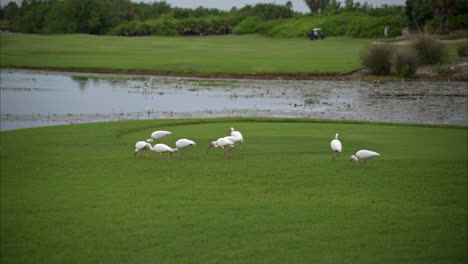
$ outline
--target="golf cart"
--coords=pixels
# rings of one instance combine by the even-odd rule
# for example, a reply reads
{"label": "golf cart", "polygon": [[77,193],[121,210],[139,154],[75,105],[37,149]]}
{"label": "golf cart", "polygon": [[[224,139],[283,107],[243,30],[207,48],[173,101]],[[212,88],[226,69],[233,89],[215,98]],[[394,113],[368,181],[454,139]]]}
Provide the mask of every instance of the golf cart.
{"label": "golf cart", "polygon": [[324,39],[324,34],[323,36],[322,29],[320,28],[312,28],[314,29],[310,30],[308,35],[309,35],[310,40],[320,39]]}

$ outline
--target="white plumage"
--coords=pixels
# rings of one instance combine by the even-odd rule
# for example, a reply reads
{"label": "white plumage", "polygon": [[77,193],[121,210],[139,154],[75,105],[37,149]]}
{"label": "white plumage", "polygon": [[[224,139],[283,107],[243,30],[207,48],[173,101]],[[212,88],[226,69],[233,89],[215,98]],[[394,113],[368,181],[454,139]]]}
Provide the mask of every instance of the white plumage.
{"label": "white plumage", "polygon": [[[166,158],[164,156],[165,151],[166,152],[170,152],[170,158],[172,158],[172,155],[175,150],[168,146],[164,144],[157,144],[153,147],[149,149],[155,152],[160,153],[162,159]],[[157,160],[159,160],[159,158],[154,159]]]}
{"label": "white plumage", "polygon": [[151,149],[151,145],[148,143],[144,141],[138,141],[135,145],[136,150],[135,148],[134,156],[136,156],[139,152],[141,156],[141,151],[143,151],[143,149],[146,153],[146,159],[148,159],[148,149]]}
{"label": "white plumage", "polygon": [[196,145],[196,143],[194,141],[186,139],[180,139],[176,141],[176,149],[173,150],[177,151],[180,150],[181,152],[180,158],[185,155],[185,148],[190,147],[188,146]]}
{"label": "white plumage", "polygon": [[239,131],[235,131],[235,129],[231,127],[228,132],[228,136],[237,138],[236,140],[235,138],[235,143],[238,142],[240,142],[239,151],[242,151],[242,144],[244,141],[244,139],[242,133]]}
{"label": "white plumage", "polygon": [[242,142],[243,140],[243,138],[234,136],[228,136],[224,137],[224,138],[229,140],[233,142],[233,143]]}
{"label": "white plumage", "polygon": [[151,138],[155,140],[158,140],[168,135],[169,135],[173,134],[169,131],[156,131],[151,134]]}
{"label": "white plumage", "polygon": [[[220,138],[215,141],[211,142],[207,151],[208,153],[213,146],[216,148],[220,147],[220,148],[224,149],[224,159],[227,159],[227,153],[228,153],[235,147],[233,142],[229,139],[225,137],[224,138]],[[226,148],[226,147],[230,147],[231,148]]]}
{"label": "white plumage", "polygon": [[340,157],[339,156],[342,151],[342,146],[341,142],[338,138],[339,134],[337,132],[335,137],[336,138],[332,140],[330,144],[331,148],[334,152],[334,159],[338,157],[336,156]]}
{"label": "white plumage", "polygon": [[242,133],[239,131],[235,131],[235,129],[231,127],[228,132],[228,135],[235,137],[241,138],[242,140],[239,142],[243,142],[243,137]]}
{"label": "white plumage", "polygon": [[351,156],[348,161],[348,166],[351,161],[361,161],[361,166],[367,165],[366,164],[366,160],[371,158],[373,157],[380,156],[380,154],[376,152],[367,150],[360,150],[356,152],[356,154]]}

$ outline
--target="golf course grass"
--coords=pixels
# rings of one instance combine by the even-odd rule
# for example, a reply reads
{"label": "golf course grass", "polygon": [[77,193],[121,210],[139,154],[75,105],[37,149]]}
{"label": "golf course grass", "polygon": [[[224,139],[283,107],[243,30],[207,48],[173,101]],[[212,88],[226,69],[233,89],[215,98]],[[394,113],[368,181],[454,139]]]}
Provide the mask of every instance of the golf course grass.
{"label": "golf course grass", "polygon": [[286,74],[309,73],[345,73],[361,68],[359,54],[363,46],[371,40],[346,38],[330,38],[320,41],[311,41],[305,38],[297,39],[277,39],[256,35],[239,35],[196,37],[127,37],[82,35],[78,34],[68,35],[24,35],[2,34],[0,40],[0,67],[50,68],[66,70],[96,71],[107,70],[117,72],[123,72],[128,71],[136,73],[143,72],[211,74],[221,73],[238,74]]}
{"label": "golf course grass", "polygon": [[[333,122],[299,119],[225,119],[157,120],[114,122],[46,127],[1,132],[1,263],[280,263],[464,263],[468,261],[467,250],[467,127],[378,124],[362,122]],[[157,161],[133,157],[134,146],[137,141],[147,139],[154,130],[168,130],[174,132],[164,140],[172,146],[177,139],[186,138],[196,141],[197,145],[189,148],[185,159],[179,160],[177,152],[173,159]],[[222,150],[216,148],[206,154],[209,142],[224,136],[231,126],[242,132],[245,139],[243,151],[233,150],[228,160],[222,160]],[[381,156],[369,160],[366,167],[359,167],[358,163],[346,165],[347,158],[361,148],[379,152]],[[329,142],[338,132],[344,149],[340,160],[333,160]],[[149,153],[154,160],[157,153]]]}

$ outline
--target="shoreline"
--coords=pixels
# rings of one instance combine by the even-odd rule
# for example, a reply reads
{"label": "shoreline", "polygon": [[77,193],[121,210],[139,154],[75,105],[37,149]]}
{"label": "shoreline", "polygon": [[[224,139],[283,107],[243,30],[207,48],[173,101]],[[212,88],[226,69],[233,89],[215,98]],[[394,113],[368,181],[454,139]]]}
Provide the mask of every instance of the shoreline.
{"label": "shoreline", "polygon": [[374,75],[370,75],[366,69],[357,69],[347,73],[297,73],[293,74],[283,73],[270,73],[248,74],[224,73],[220,72],[212,73],[165,72],[149,70],[121,69],[89,68],[46,67],[26,67],[8,66],[0,68],[2,70],[17,70],[47,72],[56,72],[64,74],[76,74],[94,76],[98,76],[102,74],[104,76],[127,76],[131,78],[154,76],[168,76],[190,78],[227,79],[241,79],[264,80],[317,80],[340,81],[443,81],[468,82],[468,62],[463,62],[460,64],[446,66],[453,70],[453,74],[448,72],[439,74],[428,66],[419,68],[414,78],[403,78],[393,75],[386,75],[382,76]]}

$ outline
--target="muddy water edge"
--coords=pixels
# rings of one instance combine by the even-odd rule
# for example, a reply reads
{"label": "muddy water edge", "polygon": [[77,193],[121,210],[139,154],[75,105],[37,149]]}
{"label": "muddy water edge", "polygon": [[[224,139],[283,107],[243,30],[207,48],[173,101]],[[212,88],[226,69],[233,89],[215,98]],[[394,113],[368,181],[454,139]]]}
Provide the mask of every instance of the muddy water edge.
{"label": "muddy water edge", "polygon": [[1,117],[1,130],[63,124],[106,121],[178,118],[249,117],[288,117],[409,123],[467,125],[468,121],[468,84],[464,82],[404,81],[390,81],[270,80],[185,78],[165,76],[145,76],[36,71],[32,70],[2,69],[0,73]]}

